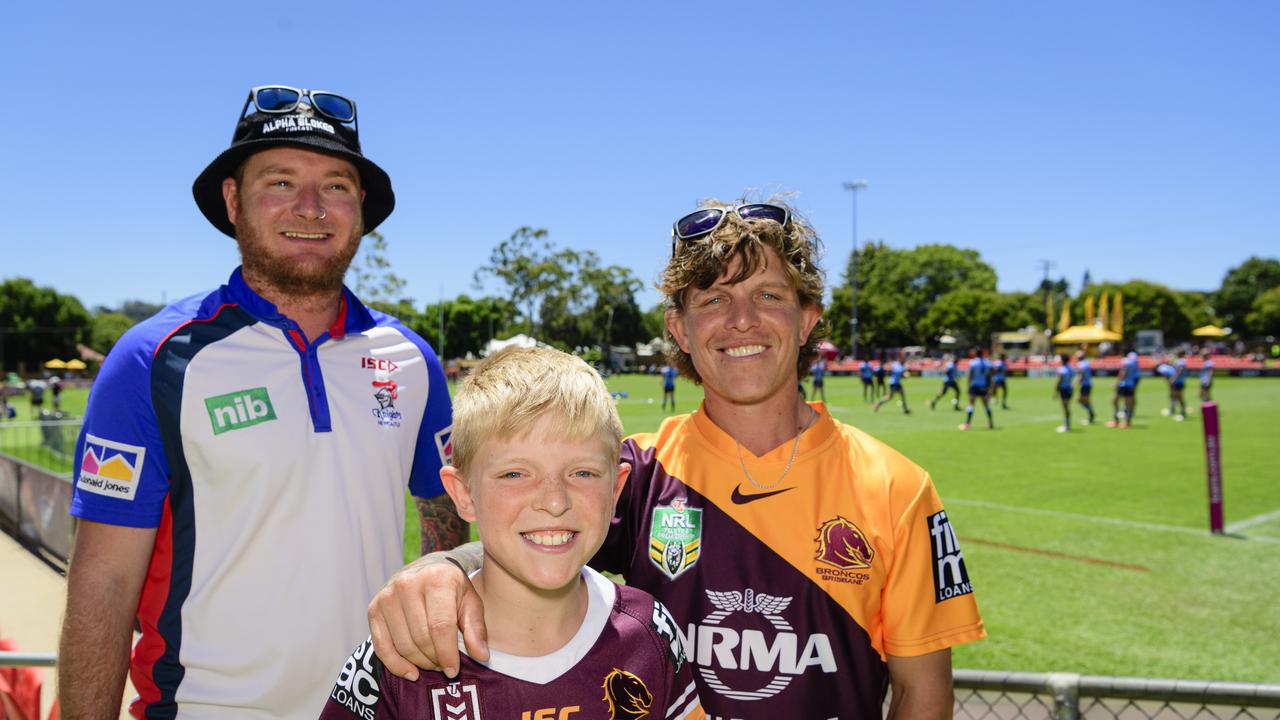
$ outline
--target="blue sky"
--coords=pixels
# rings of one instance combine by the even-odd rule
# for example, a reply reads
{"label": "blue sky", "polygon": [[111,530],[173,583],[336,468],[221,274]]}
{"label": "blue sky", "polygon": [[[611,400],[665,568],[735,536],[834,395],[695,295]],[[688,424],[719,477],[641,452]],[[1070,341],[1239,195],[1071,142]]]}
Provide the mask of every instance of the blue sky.
{"label": "blue sky", "polygon": [[391,173],[398,209],[383,226],[394,267],[419,303],[476,291],[470,279],[494,246],[521,224],[547,228],[559,246],[595,250],[606,263],[625,265],[649,283],[663,262],[671,222],[706,196],[730,199],[748,191],[787,191],[824,237],[834,284],[851,247],[851,198],[841,183],[864,178],[870,185],[858,199],[858,236],[902,247],[941,242],[977,249],[997,270],[1002,291],[1033,288],[1043,259],[1076,287],[1086,267],[1095,280],[1149,279],[1183,289],[1216,289],[1227,270],[1252,255],[1280,256],[1280,3],[1264,0],[1223,3],[1168,1],[1041,3],[999,2],[666,2],[630,3],[230,2],[16,3],[6,8],[0,39],[8,111],[1,116],[2,278],[25,276],[94,305],[176,298],[220,284],[237,261],[234,243],[206,224],[190,197],[191,180],[227,143],[249,86],[276,83],[338,91],[358,100],[365,153]]}

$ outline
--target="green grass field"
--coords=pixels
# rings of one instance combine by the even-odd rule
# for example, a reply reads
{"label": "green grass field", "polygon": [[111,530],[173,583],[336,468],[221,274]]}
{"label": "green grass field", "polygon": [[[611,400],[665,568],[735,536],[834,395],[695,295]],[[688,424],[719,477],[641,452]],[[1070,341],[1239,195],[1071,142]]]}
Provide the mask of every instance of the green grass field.
{"label": "green grass field", "polygon": [[[1208,534],[1203,436],[1198,412],[1180,424],[1160,415],[1165,384],[1149,377],[1141,382],[1135,426],[1128,430],[1076,426],[1070,434],[1054,433],[1062,418],[1050,380],[1012,379],[1009,410],[996,410],[997,431],[987,431],[980,409],[973,431],[956,431],[962,417],[944,401],[931,413],[927,403],[941,385],[935,378],[907,378],[906,387],[912,415],[888,404],[877,414],[862,402],[858,379],[839,377],[827,379],[828,404],[835,416],[888,442],[930,471],[961,539],[989,638],[955,649],[955,666],[965,668],[1280,683],[1280,611],[1275,599],[1280,581],[1280,474],[1273,456],[1280,409],[1280,380],[1219,378],[1214,389],[1221,413],[1224,492],[1228,537]],[[662,420],[660,380],[652,376],[617,376],[609,380],[610,389],[628,393],[617,403],[628,432],[654,430]],[[701,390],[682,381],[677,391],[681,412],[695,408]],[[1101,421],[1109,411],[1112,380],[1103,378],[1094,393]],[[408,558],[417,555],[416,519],[409,508],[405,545]],[[66,395],[63,407],[77,414],[83,411],[84,391]],[[0,451],[4,451],[8,430],[0,423]],[[27,406],[18,400],[19,419],[28,417]],[[1079,405],[1073,405],[1073,420],[1082,417]]]}

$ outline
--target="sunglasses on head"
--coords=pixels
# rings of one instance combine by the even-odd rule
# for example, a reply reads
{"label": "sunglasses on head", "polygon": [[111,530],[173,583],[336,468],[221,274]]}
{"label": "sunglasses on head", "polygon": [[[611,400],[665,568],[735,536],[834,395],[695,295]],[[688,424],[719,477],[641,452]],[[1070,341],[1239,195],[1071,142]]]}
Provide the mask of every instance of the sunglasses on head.
{"label": "sunglasses on head", "polygon": [[744,220],[771,220],[785,228],[790,222],[790,211],[782,206],[763,203],[753,203],[724,208],[703,208],[682,217],[674,223],[672,233],[672,254],[674,255],[679,242],[692,240],[710,234],[720,226],[729,212],[736,212],[738,216]]}
{"label": "sunglasses on head", "polygon": [[280,85],[269,85],[251,88],[242,113],[243,118],[251,102],[261,113],[282,114],[293,112],[302,102],[303,98],[307,99],[311,108],[321,115],[343,123],[356,123],[356,111],[354,101],[341,95],[326,91],[313,91]]}

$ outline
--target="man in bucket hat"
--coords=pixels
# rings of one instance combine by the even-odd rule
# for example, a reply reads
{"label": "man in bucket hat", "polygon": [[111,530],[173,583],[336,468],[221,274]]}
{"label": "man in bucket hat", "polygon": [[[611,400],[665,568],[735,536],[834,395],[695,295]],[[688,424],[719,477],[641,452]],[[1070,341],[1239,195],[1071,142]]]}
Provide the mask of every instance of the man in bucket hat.
{"label": "man in bucket hat", "polygon": [[[390,180],[360,149],[354,101],[333,93],[266,85],[250,91],[230,144],[199,176],[192,187],[198,207],[217,229],[236,239],[243,260],[225,286],[177,302],[130,330],[111,351],[93,388],[77,449],[72,514],[80,518],[59,657],[61,707],[65,717],[116,717],[127,667],[138,696],[129,707],[134,717],[316,717],[332,685],[332,660],[365,637],[364,612],[369,598],[401,564],[405,486],[417,497],[424,550],[453,547],[468,535],[439,483],[438,470],[448,459],[451,413],[443,369],[429,344],[395,319],[364,306],[341,282],[363,235],[385,220],[395,205]],[[135,624],[142,634],[129,656]]]}

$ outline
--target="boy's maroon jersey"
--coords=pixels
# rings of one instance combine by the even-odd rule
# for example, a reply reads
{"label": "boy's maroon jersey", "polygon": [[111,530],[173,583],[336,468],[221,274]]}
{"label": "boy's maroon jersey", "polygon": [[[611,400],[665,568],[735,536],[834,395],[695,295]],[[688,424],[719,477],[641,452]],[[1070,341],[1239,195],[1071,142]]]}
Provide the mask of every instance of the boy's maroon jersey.
{"label": "boy's maroon jersey", "polygon": [[664,607],[643,591],[618,585],[586,567],[582,573],[588,589],[588,610],[579,631],[563,648],[543,657],[520,657],[494,651],[487,666],[463,655],[459,676],[451,682],[439,672],[426,672],[414,683],[387,673],[366,640],[345,663],[321,716],[325,720],[404,718],[425,720],[704,720],[690,665],[686,662],[674,622]]}

